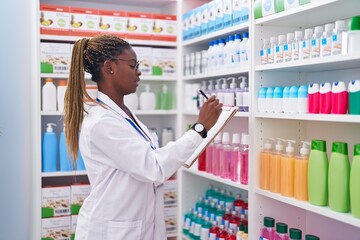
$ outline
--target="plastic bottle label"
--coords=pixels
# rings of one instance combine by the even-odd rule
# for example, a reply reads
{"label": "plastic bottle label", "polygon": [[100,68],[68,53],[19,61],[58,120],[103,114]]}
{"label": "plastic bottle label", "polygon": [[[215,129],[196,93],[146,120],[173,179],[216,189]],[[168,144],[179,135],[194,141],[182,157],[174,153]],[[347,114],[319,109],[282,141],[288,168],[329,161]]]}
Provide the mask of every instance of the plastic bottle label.
{"label": "plastic bottle label", "polygon": [[201,232],[200,239],[207,239],[209,235],[209,229],[207,228],[201,228]]}
{"label": "plastic bottle label", "polygon": [[297,61],[295,60],[299,60],[299,44],[297,43],[293,43],[292,46],[292,60]]}
{"label": "plastic bottle label", "polygon": [[267,51],[268,53],[268,64],[270,64],[274,63],[274,56],[273,49],[271,46],[270,49],[269,47]]}
{"label": "plastic bottle label", "polygon": [[305,40],[304,42],[303,40],[302,47],[302,58],[304,59],[308,59],[310,56],[310,44],[309,40]]}
{"label": "plastic bottle label", "polygon": [[264,49],[260,50],[261,64],[264,65],[268,63],[267,50],[262,50]]}
{"label": "plastic bottle label", "polygon": [[284,58],[285,62],[288,62],[292,60],[291,46],[290,49],[288,44],[285,45],[284,46]]}
{"label": "plastic bottle label", "polygon": [[336,55],[341,54],[342,50],[342,39],[340,36],[339,38],[337,34],[334,34],[332,37],[332,55]]}
{"label": "plastic bottle label", "polygon": [[216,233],[209,233],[209,240],[216,240]]}
{"label": "plastic bottle label", "polygon": [[283,56],[284,48],[281,46],[276,46],[276,62],[279,63],[283,62]]}
{"label": "plastic bottle label", "polygon": [[311,56],[312,58],[317,57],[321,56],[320,55],[320,39],[312,39],[311,42]]}
{"label": "plastic bottle label", "polygon": [[331,54],[331,38],[329,37],[327,38],[323,38],[321,42],[322,50],[322,56],[330,56]]}

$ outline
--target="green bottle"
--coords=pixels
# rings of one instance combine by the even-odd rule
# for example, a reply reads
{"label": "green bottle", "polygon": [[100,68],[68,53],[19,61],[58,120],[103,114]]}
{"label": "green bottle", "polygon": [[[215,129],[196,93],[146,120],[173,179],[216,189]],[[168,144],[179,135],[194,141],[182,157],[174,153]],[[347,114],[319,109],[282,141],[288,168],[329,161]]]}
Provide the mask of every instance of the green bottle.
{"label": "green bottle", "polygon": [[305,240],[320,240],[320,238],[314,235],[307,234],[306,236],[305,234]]}
{"label": "green bottle", "polygon": [[157,100],[157,105],[158,103],[157,109],[165,110],[169,110],[172,109],[172,94],[169,92],[168,87],[165,83],[162,87],[162,88],[161,92],[158,93]]}
{"label": "green bottle", "polygon": [[349,188],[350,168],[350,164],[348,154],[348,147],[347,143],[343,142],[333,142],[332,147],[332,153],[330,158],[329,169],[329,179],[328,183],[329,195],[329,203],[330,207],[333,211],[340,212],[350,212],[350,197]]}
{"label": "green bottle", "polygon": [[360,144],[356,144],[354,147],[354,156],[352,162],[350,176],[350,198],[352,215],[356,218],[360,218],[360,189],[359,185],[360,181]]}
{"label": "green bottle", "polygon": [[322,140],[312,140],[311,146],[311,150],[309,158],[308,167],[308,188],[309,202],[314,205],[321,206],[327,206],[328,202],[328,158],[326,152],[326,141]]}

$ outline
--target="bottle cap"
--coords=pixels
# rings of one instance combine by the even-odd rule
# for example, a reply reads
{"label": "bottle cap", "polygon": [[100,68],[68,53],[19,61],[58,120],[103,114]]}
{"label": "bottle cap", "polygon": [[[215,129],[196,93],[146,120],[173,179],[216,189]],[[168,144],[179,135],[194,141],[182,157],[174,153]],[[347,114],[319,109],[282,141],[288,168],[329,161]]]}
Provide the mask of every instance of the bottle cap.
{"label": "bottle cap", "polygon": [[288,225],[284,223],[279,222],[277,223],[276,224],[276,232],[280,233],[285,234],[288,232]]}
{"label": "bottle cap", "polygon": [[278,37],[279,43],[285,42],[286,40],[286,36],[284,35],[279,35]]}
{"label": "bottle cap", "polygon": [[277,42],[277,38],[275,37],[271,37],[270,40],[271,43],[276,44]]}
{"label": "bottle cap", "polygon": [[349,83],[348,87],[348,91],[352,93],[352,92],[356,92],[360,91],[360,80],[353,80]]}
{"label": "bottle cap", "polygon": [[298,98],[307,98],[308,96],[308,87],[307,85],[303,85],[299,87],[298,92]]}
{"label": "bottle cap", "polygon": [[298,229],[294,228],[290,228],[289,231],[290,238],[296,240],[301,240],[302,238],[302,231]]}
{"label": "bottle cap", "polygon": [[58,86],[67,86],[67,80],[63,79],[62,79],[58,81]]}
{"label": "bottle cap", "polygon": [[51,126],[56,126],[56,124],[52,123],[47,123],[46,126],[47,124],[46,132],[53,132],[53,127]]}
{"label": "bottle cap", "polygon": [[335,22],[335,29],[338,30],[346,30],[345,21],[339,20]]}
{"label": "bottle cap", "polygon": [[248,226],[245,226],[245,228],[244,233],[247,234],[248,232]]}
{"label": "bottle cap", "polygon": [[269,39],[265,38],[267,39],[263,39],[263,43],[264,45],[269,44]]}
{"label": "bottle cap", "polygon": [[266,94],[266,98],[273,98],[273,96],[274,88],[272,87],[268,87],[270,88],[267,88]]}
{"label": "bottle cap", "polygon": [[240,88],[246,88],[247,87],[246,78],[247,77],[241,76],[237,78],[241,80],[240,84]]}
{"label": "bottle cap", "polygon": [[289,96],[290,88],[292,87],[288,86],[285,86],[283,90],[283,98],[288,98]]}
{"label": "bottle cap", "polygon": [[283,151],[283,147],[284,149],[283,144],[283,143],[285,140],[280,138],[276,138],[277,142],[275,146],[275,150],[278,151]]}
{"label": "bottle cap", "polygon": [[236,34],[234,35],[235,39],[241,39],[241,35],[240,34]]}
{"label": "bottle cap", "polygon": [[291,98],[298,98],[298,93],[299,87],[297,86],[291,86],[289,94],[290,99]]}
{"label": "bottle cap", "polygon": [[221,138],[221,133],[220,133],[217,135],[216,136],[214,141],[218,143],[221,143],[222,137]]}
{"label": "bottle cap", "polygon": [[234,77],[230,77],[226,79],[228,80],[232,80],[232,82],[230,84],[230,88],[232,89],[236,89],[236,78]]}
{"label": "bottle cap", "polygon": [[258,93],[258,98],[266,98],[267,87],[266,89],[266,87],[262,87],[262,89],[261,87]]}
{"label": "bottle cap", "polygon": [[341,154],[348,155],[348,144],[344,142],[333,142],[332,147],[332,152],[340,153]]}
{"label": "bottle cap", "polygon": [[311,83],[310,85],[309,83],[308,92],[309,94],[318,93],[320,88],[320,87],[318,83]]}
{"label": "bottle cap", "polygon": [[349,21],[349,30],[351,31],[360,30],[360,16],[356,16],[352,17]]}
{"label": "bottle cap", "polygon": [[295,37],[297,40],[301,40],[303,36],[303,35],[302,31],[296,31],[295,33]]}
{"label": "bottle cap", "polygon": [[169,92],[168,91],[168,87],[167,84],[164,84],[162,87],[162,91],[165,93]]}
{"label": "bottle cap", "polygon": [[249,33],[248,32],[244,32],[243,35],[243,39],[246,38],[250,37],[249,36]]}
{"label": "bottle cap", "polygon": [[282,98],[283,96],[283,87],[275,87],[273,95],[273,98]]}
{"label": "bottle cap", "polygon": [[228,88],[227,79],[226,78],[222,78],[223,82],[221,86],[221,88],[225,90],[226,89]]}
{"label": "bottle cap", "polygon": [[219,39],[218,42],[220,44],[224,44],[225,42],[225,40],[223,39]]}
{"label": "bottle cap", "polygon": [[334,24],[330,23],[329,24],[325,24],[325,32],[332,32],[334,28]]}
{"label": "bottle cap", "polygon": [[288,144],[285,150],[287,154],[288,153],[293,153],[294,152],[294,148],[293,144],[295,144],[295,141],[293,140],[287,140]]}
{"label": "bottle cap", "polygon": [[316,150],[324,152],[326,152],[326,141],[324,140],[312,140],[311,147],[312,150]]}
{"label": "bottle cap", "polygon": [[46,78],[45,82],[48,83],[49,82],[53,82],[53,79],[51,78]]}
{"label": "bottle cap", "polygon": [[300,154],[303,155],[309,155],[310,149],[309,150],[310,144],[311,143],[304,141],[302,141],[302,147],[300,149]]}
{"label": "bottle cap", "polygon": [[229,144],[230,142],[230,136],[229,132],[223,132],[222,139],[222,143],[225,144]]}
{"label": "bottle cap", "polygon": [[287,39],[287,43],[288,42],[292,40],[294,40],[295,34],[293,33],[287,33],[287,37],[286,35]]}
{"label": "bottle cap", "polygon": [[360,156],[360,144],[355,144],[354,147],[354,156]]}
{"label": "bottle cap", "polygon": [[234,40],[234,36],[232,35],[229,36],[229,41],[233,41]]}
{"label": "bottle cap", "polygon": [[336,93],[345,92],[347,91],[347,88],[344,82],[342,81],[336,81],[332,83],[332,93]]}
{"label": "bottle cap", "polygon": [[271,138],[266,138],[265,141],[264,145],[264,149],[268,150],[272,149],[272,141],[275,139]]}
{"label": "bottle cap", "polygon": [[268,217],[264,217],[264,226],[267,227],[271,227],[271,228],[275,226],[275,222],[274,218]]}
{"label": "bottle cap", "polygon": [[325,83],[321,83],[320,88],[320,93],[324,93],[331,92],[331,90],[332,86],[330,82],[323,82]]}
{"label": "bottle cap", "polygon": [[314,30],[315,34],[322,33],[323,33],[323,27],[321,26],[316,26]]}
{"label": "bottle cap", "polygon": [[320,240],[320,238],[316,236],[308,234],[306,235],[305,236],[305,240]]}
{"label": "bottle cap", "polygon": [[249,145],[249,135],[245,133],[242,133],[241,138],[241,144],[244,145]]}
{"label": "bottle cap", "polygon": [[238,133],[234,133],[232,139],[232,143],[235,144],[240,144],[241,143],[240,138],[240,134]]}
{"label": "bottle cap", "polygon": [[313,32],[313,30],[309,28],[310,29],[305,29],[305,38],[310,38],[312,36]]}
{"label": "bottle cap", "polygon": [[239,226],[239,231],[244,231],[245,228],[243,223],[241,222]]}

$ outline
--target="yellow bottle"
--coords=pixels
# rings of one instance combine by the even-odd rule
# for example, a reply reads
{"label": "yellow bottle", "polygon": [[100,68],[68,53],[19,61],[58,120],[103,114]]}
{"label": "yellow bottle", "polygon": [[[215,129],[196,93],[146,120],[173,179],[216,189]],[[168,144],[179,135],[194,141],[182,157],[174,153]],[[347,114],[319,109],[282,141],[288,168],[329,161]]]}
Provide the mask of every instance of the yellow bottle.
{"label": "yellow bottle", "polygon": [[287,140],[288,145],[285,150],[285,152],[281,159],[281,194],[284,196],[289,197],[293,197],[294,193],[294,163],[295,159],[294,152],[294,147],[295,141],[293,140]]}
{"label": "yellow bottle", "polygon": [[294,198],[298,200],[304,201],[308,201],[308,174],[307,176],[308,170],[308,164],[310,148],[310,143],[308,142],[302,141],[302,146],[300,150],[300,156],[296,157],[294,167]]}
{"label": "yellow bottle", "polygon": [[281,160],[283,153],[283,147],[284,149],[283,142],[286,140],[279,138],[277,138],[277,143],[275,146],[275,150],[271,156],[270,161],[270,188],[269,190],[274,193],[280,193],[281,191]]}
{"label": "yellow bottle", "polygon": [[272,154],[272,143],[271,143],[273,139],[267,137],[264,145],[264,149],[261,151],[260,156],[260,188],[265,190],[269,190],[270,174],[270,157]]}

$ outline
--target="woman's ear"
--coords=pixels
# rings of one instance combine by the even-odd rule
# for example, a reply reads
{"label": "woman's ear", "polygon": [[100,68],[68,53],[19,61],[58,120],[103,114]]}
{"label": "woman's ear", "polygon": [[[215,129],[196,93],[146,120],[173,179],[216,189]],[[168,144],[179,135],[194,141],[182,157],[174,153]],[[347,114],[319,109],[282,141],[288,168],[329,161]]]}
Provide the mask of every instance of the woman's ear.
{"label": "woman's ear", "polygon": [[104,63],[104,72],[108,74],[113,74],[113,69],[112,65],[113,65],[111,61],[110,60],[106,60]]}

